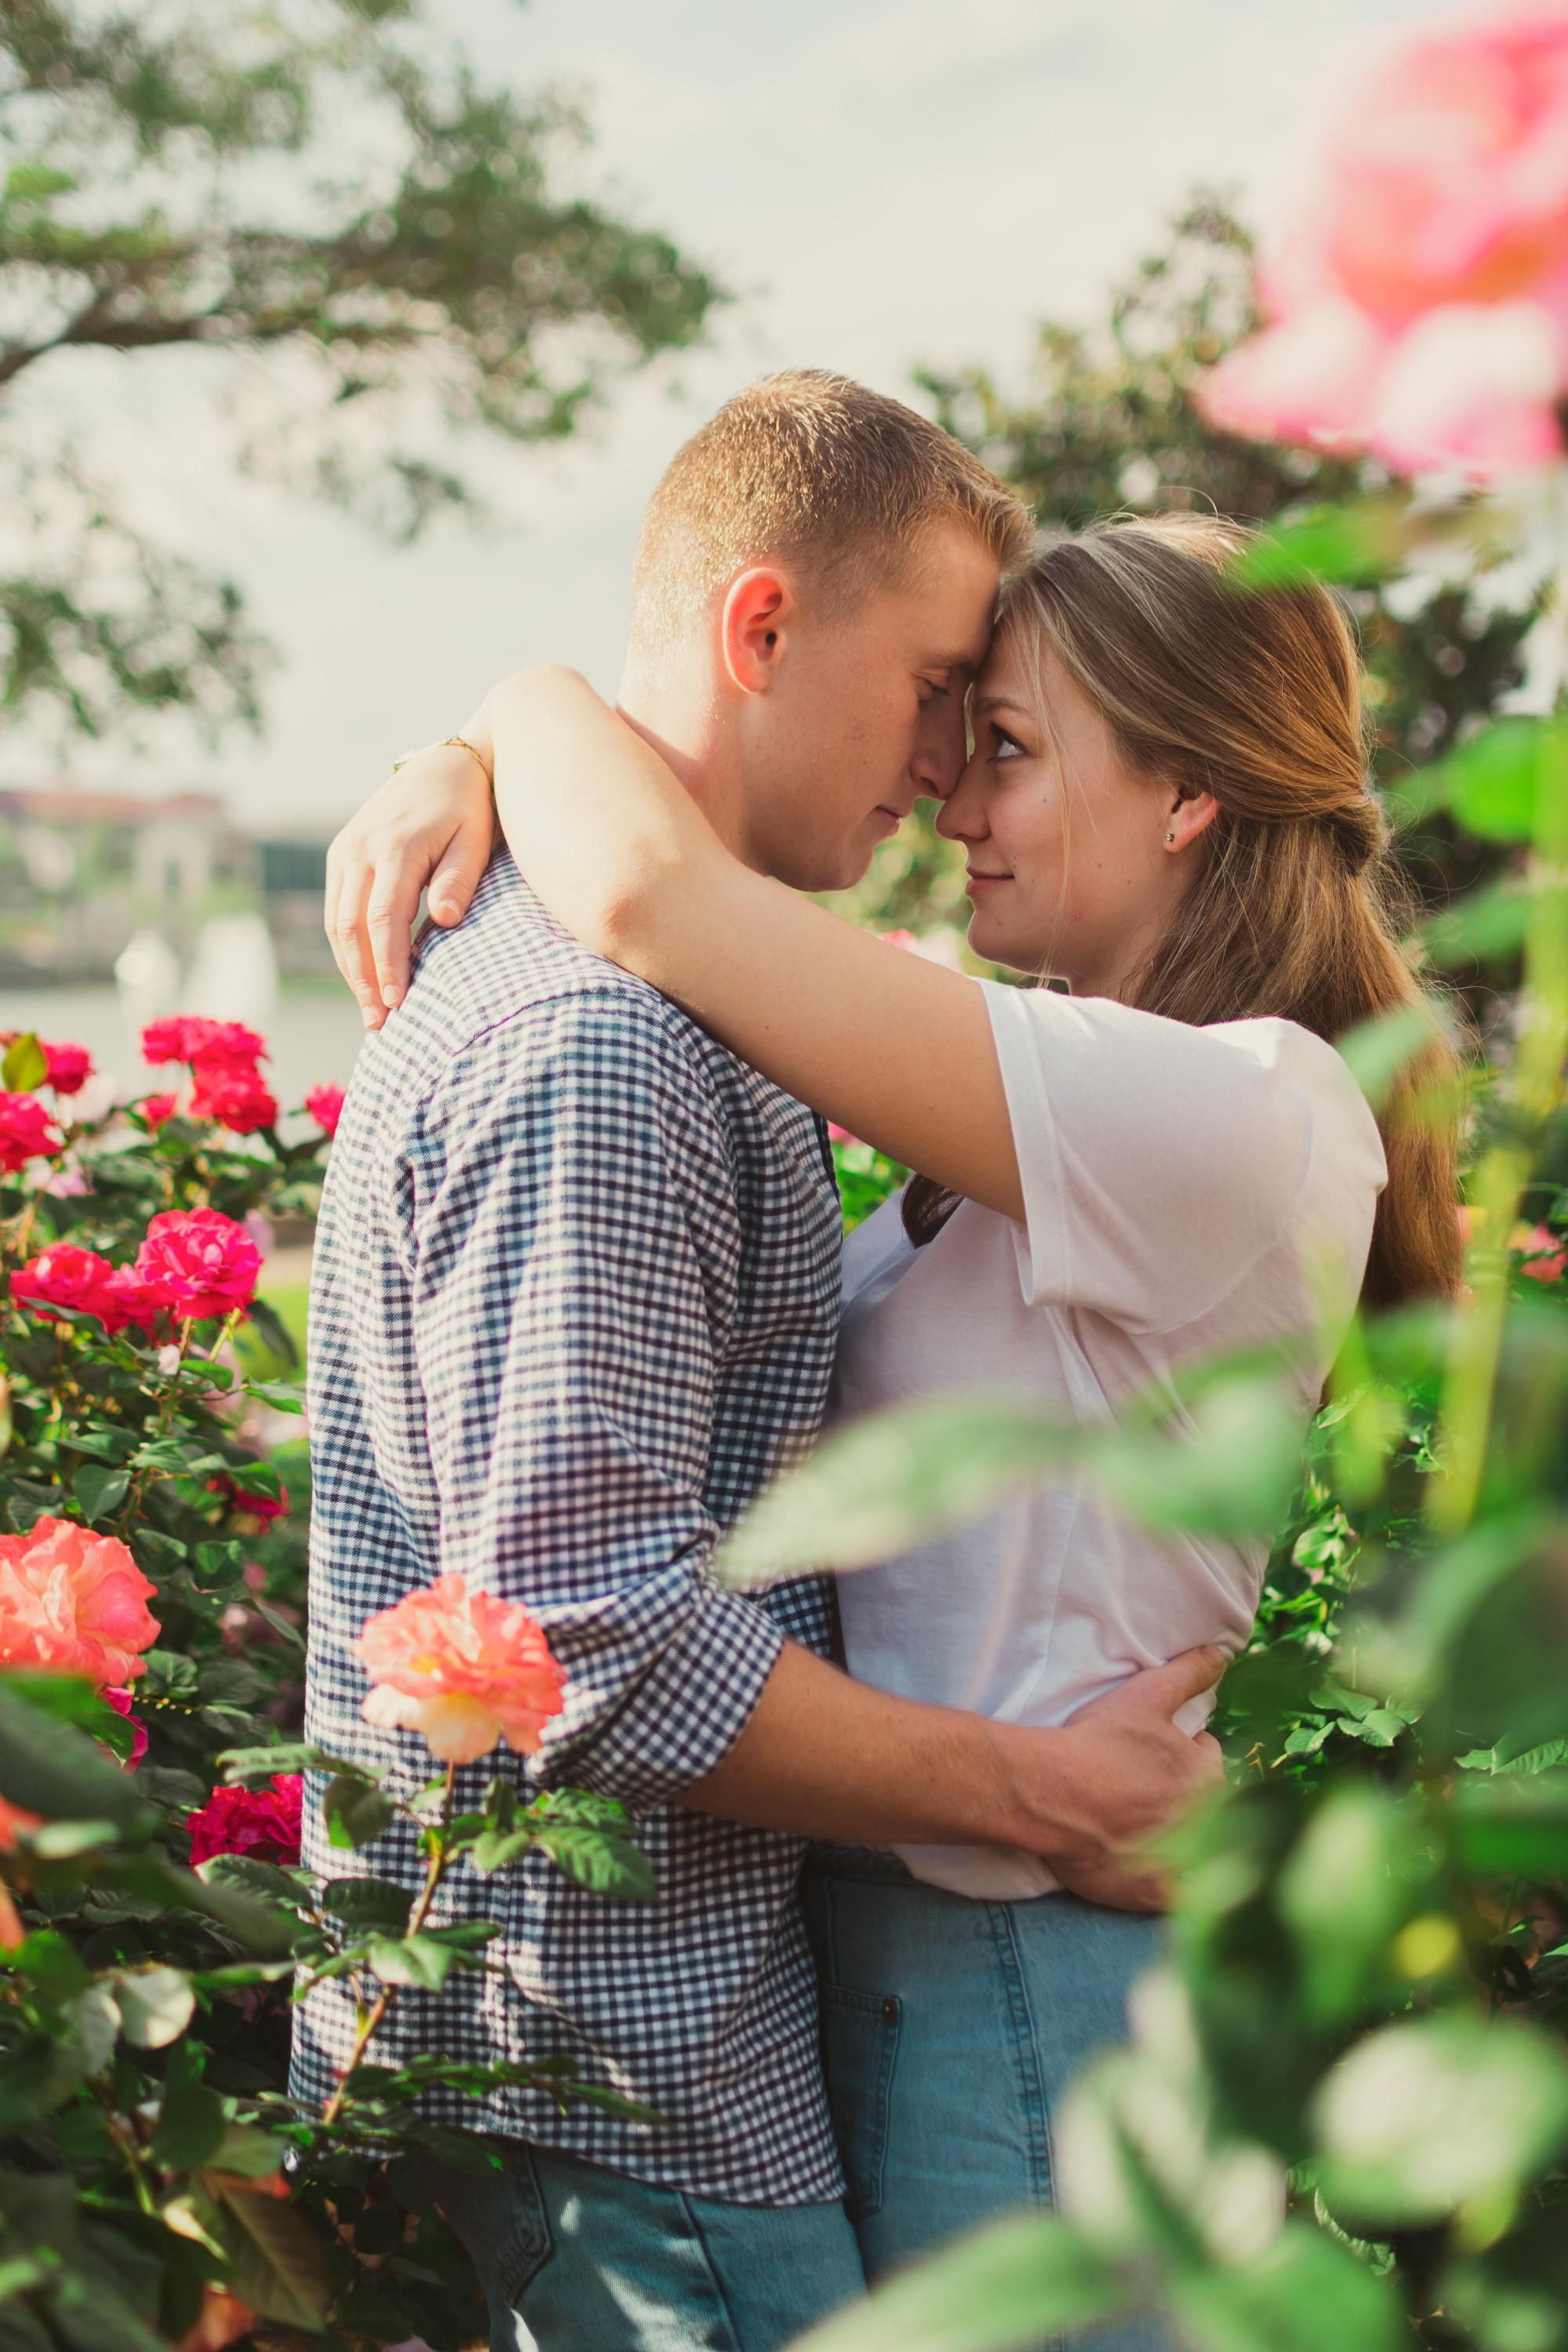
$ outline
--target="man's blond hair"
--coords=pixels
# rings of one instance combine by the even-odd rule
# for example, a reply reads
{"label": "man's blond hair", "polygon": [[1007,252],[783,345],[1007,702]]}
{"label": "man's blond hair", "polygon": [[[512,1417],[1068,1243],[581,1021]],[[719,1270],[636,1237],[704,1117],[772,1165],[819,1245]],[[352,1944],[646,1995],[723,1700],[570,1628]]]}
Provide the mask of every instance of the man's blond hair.
{"label": "man's blond hair", "polygon": [[900,403],[825,370],[794,370],[762,378],[733,397],[679,451],[655,490],[645,513],[634,569],[632,644],[637,656],[665,654],[689,633],[721,584],[752,562],[772,560],[789,566],[816,609],[836,614],[853,607],[870,589],[907,583],[931,527],[948,521],[966,530],[1009,571],[1026,562],[1033,550],[1033,522],[1019,499],[952,436]]}

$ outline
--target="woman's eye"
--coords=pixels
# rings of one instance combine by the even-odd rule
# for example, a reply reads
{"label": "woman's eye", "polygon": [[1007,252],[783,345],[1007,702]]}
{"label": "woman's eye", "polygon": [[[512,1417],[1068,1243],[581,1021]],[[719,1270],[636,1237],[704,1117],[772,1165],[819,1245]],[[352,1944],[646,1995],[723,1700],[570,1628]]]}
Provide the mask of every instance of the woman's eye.
{"label": "woman's eye", "polygon": [[993,722],[992,729],[994,742],[993,760],[998,761],[1025,756],[1024,748],[1018,740],[1001,727]]}

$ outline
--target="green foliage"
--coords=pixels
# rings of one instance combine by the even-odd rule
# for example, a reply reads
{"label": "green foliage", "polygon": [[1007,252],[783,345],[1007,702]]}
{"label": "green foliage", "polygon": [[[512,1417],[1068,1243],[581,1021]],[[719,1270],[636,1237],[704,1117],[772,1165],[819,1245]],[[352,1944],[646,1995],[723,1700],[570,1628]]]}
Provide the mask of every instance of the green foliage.
{"label": "green foliage", "polygon": [[[23,0],[0,15],[0,283],[7,296],[0,385],[58,364],[65,352],[189,352],[210,381],[218,354],[283,362],[266,429],[241,435],[239,462],[347,509],[398,541],[412,538],[443,508],[476,505],[473,482],[452,455],[484,434],[523,446],[567,437],[623,373],[698,339],[721,289],[665,236],[571,189],[586,130],[574,107],[549,90],[530,99],[482,80],[461,56],[444,53],[421,6],[310,0],[211,13],[183,1],[153,12],[68,0]],[[66,447],[11,463],[7,504],[27,525],[28,557],[0,579],[0,635],[6,646],[0,718],[53,712],[65,730],[99,734],[163,709],[184,709],[211,733],[237,719],[254,722],[264,650],[247,624],[238,590],[145,541]]]}
{"label": "green foliage", "polygon": [[[375,2025],[405,1987],[437,1994],[454,1974],[483,1968],[493,1921],[442,1918],[437,1901],[446,1874],[467,1860],[493,1874],[537,1847],[572,1877],[616,1900],[647,1900],[653,1882],[626,1813],[612,1801],[565,1790],[523,1801],[515,1780],[499,1770],[474,1813],[456,1813],[449,1775],[413,1794],[298,1738],[308,1455],[288,1432],[300,1392],[272,1373],[292,1341],[279,1324],[236,1348],[240,1318],[182,1325],[178,1345],[64,1307],[49,1322],[10,1295],[9,1272],[58,1241],[122,1262],[155,1213],[211,1206],[236,1219],[312,1201],[327,1146],[269,1130],[246,1146],[183,1114],[150,1135],[135,1112],[82,1123],[69,1097],[52,1101],[72,1186],[44,1191],[39,1169],[0,1178],[0,1391],[10,1407],[0,1444],[0,1531],[15,1542],[45,1517],[72,1520],[127,1549],[148,1581],[158,1633],[131,1689],[132,1723],[79,1674],[8,1667],[0,1684],[0,2345],[25,2352],[157,2352],[184,2337],[221,2287],[270,2327],[322,2339],[330,2352],[418,2332],[437,2352],[459,2352],[484,2326],[468,2265],[436,2216],[417,2221],[389,2199],[377,2168],[393,2152],[447,2143],[417,2105],[439,2084],[481,2097],[502,2083],[540,2086],[563,2108],[583,2099],[637,2113],[562,2055],[530,2068],[462,2065],[436,2055],[398,2070],[375,2065]],[[325,2116],[300,2109],[286,2092],[290,2005],[326,1976],[349,1976],[360,1991],[360,2053]],[[325,1809],[342,1874],[321,1879],[300,1865],[288,1793],[304,1771],[326,1775]],[[393,1885],[355,1859],[397,1813],[416,1822],[426,1875],[420,1888]],[[270,1811],[251,1816],[259,1845],[192,1864],[194,1820],[222,1847],[214,1805],[247,1790]],[[10,1042],[2,1078],[32,1087],[47,1077],[36,1038]]]}

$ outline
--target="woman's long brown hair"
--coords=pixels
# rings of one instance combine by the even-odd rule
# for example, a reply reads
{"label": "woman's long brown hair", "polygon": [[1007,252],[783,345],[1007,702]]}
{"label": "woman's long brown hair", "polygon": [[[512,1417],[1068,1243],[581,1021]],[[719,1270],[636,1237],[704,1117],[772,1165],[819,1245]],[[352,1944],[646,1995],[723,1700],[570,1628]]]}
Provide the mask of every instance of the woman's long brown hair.
{"label": "woman's long brown hair", "polygon": [[[1053,652],[1100,712],[1129,770],[1156,782],[1215,794],[1220,813],[1195,845],[1195,877],[1170,928],[1123,997],[1141,1008],[1199,1026],[1256,1015],[1289,1018],[1331,1042],[1377,1015],[1430,1002],[1399,947],[1411,900],[1391,855],[1388,825],[1367,778],[1357,646],[1335,597],[1316,584],[1245,594],[1229,571],[1254,534],[1217,517],[1185,514],[1104,523],[1051,546],[1005,588],[999,624],[1028,656]],[[1432,1040],[1403,1070],[1379,1119],[1389,1164],[1362,1295],[1370,1307],[1452,1291],[1461,1260],[1456,1206],[1458,1052],[1435,1018]],[[904,1223],[917,1244],[930,1239],[956,1202],[930,1180],[916,1176],[905,1195]]]}

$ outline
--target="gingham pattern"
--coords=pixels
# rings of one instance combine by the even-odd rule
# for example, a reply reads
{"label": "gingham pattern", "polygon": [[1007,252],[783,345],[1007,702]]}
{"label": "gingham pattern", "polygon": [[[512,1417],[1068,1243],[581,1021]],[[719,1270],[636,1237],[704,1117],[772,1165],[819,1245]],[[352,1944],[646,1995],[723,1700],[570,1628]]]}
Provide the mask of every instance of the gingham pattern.
{"label": "gingham pattern", "polygon": [[[589,955],[546,915],[504,854],[483,880],[468,918],[423,945],[410,992],[383,1031],[365,1044],[342,1118],[323,1198],[310,1306],[310,1425],[314,1465],[308,1735],[335,1751],[393,1766],[407,1789],[429,1779],[422,1743],[365,1726],[359,1712],[368,1685],[349,1647],[367,1617],[445,1570],[523,1601],[543,1623],[569,1679],[533,1781],[504,1748],[458,1775],[466,1802],[499,1767],[528,1789],[572,1784],[619,1797],[637,1814],[658,1882],[657,1904],[616,1904],[574,1888],[542,1857],[484,1880],[463,1863],[450,1882],[440,1916],[493,1916],[503,1923],[485,1973],[454,1973],[441,1994],[399,1990],[374,2055],[384,2063],[437,2050],[465,2061],[567,2053],[585,2075],[659,2109],[669,2127],[651,2131],[583,2107],[563,2118],[538,2094],[505,2092],[484,2103],[437,2094],[426,2110],[441,2121],[540,2140],[659,2184],[753,2204],[831,2200],[844,2190],[820,2080],[816,1996],[796,1900],[798,1841],[679,1811],[667,1801],[723,1757],[749,1716],[786,1633],[824,1651],[831,1636],[831,1600],[820,1584],[783,1587],[760,1603],[721,1591],[704,1574],[714,1537],[776,1468],[814,1436],[822,1417],[838,1309],[838,1212],[830,1160],[812,1115],[721,1048],[643,983]],[[327,2096],[351,2049],[353,1998],[344,1985],[320,1988],[303,2006],[296,2030],[295,2091],[313,2102]],[[330,1848],[308,1791],[305,1860],[324,1873],[352,1870],[418,1884],[413,1841],[397,1825],[355,1857]]]}

